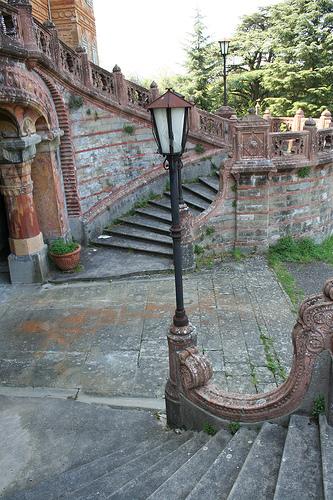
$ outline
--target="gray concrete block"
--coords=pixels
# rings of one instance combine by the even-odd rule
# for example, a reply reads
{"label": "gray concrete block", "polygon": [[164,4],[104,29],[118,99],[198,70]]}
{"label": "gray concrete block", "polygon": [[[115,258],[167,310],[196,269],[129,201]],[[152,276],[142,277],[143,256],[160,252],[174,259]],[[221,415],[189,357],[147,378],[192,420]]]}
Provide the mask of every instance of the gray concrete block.
{"label": "gray concrete block", "polygon": [[20,283],[24,284],[39,283],[43,283],[47,281],[49,270],[47,251],[47,245],[44,245],[43,249],[33,254],[25,256],[17,256],[13,254],[9,254],[8,260],[11,283],[16,284]]}

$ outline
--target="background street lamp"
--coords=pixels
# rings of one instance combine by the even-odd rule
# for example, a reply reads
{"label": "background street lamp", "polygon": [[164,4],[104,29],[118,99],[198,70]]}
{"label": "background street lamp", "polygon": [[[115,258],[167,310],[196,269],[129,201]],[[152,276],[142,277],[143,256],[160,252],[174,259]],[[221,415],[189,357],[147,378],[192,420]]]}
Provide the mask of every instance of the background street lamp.
{"label": "background street lamp", "polygon": [[219,41],[220,49],[224,64],[223,74],[224,90],[224,94],[223,105],[227,107],[227,71],[226,60],[228,52],[230,41],[226,39]]}
{"label": "background street lamp", "polygon": [[187,138],[188,130],[188,116],[189,110],[192,106],[189,102],[185,100],[179,95],[169,89],[166,93],[161,96],[151,103],[147,108],[152,114],[153,131],[158,147],[158,152],[162,155],[166,157],[167,166],[166,167],[169,171],[170,183],[172,220],[171,233],[173,241],[173,255],[175,275],[176,303],[176,310],[173,319],[173,327],[178,328],[185,327],[189,325],[188,319],[184,307],[183,290],[182,267],[181,232],[179,208],[179,204],[181,185],[181,156],[184,150]]}

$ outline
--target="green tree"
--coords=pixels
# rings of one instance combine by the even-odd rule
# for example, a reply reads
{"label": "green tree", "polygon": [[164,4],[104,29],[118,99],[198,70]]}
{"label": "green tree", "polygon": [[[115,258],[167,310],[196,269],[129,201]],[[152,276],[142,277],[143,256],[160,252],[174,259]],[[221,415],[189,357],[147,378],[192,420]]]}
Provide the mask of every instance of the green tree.
{"label": "green tree", "polygon": [[257,100],[262,100],[269,95],[268,89],[264,88],[262,84],[264,70],[274,59],[274,48],[271,40],[268,35],[271,27],[270,8],[260,8],[256,13],[243,17],[241,24],[238,27],[230,45],[230,58],[233,58],[233,62],[230,66],[229,83],[229,93],[231,103],[236,107],[238,111],[247,111],[248,108],[254,106]]}
{"label": "green tree", "polygon": [[276,114],[292,114],[301,106],[308,114],[318,114],[325,107],[331,103],[333,96],[333,0],[289,0],[270,7],[271,26],[267,34],[271,39],[274,47],[275,57],[271,64],[265,68],[262,83],[265,90],[269,96],[265,101]]}
{"label": "green tree", "polygon": [[212,56],[212,45],[204,22],[204,18],[198,9],[195,16],[193,32],[188,46],[186,50],[186,61],[187,77],[183,84],[183,90],[187,96],[193,98],[194,102],[201,108],[209,110],[212,108],[212,99],[210,93],[210,86],[213,76],[213,72],[216,61]]}

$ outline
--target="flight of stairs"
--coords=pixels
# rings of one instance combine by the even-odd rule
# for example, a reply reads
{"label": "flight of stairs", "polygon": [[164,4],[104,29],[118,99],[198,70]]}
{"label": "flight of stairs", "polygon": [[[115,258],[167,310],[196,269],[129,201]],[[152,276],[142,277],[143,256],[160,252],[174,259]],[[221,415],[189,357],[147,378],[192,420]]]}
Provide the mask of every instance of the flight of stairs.
{"label": "flight of stairs", "polygon": [[[149,201],[145,206],[135,209],[132,215],[123,216],[117,220],[117,224],[114,224],[104,229],[103,234],[91,241],[92,244],[105,247],[117,248],[154,255],[167,258],[172,258],[172,240],[170,234],[171,217],[170,196],[170,192],[166,191],[162,196]],[[197,181],[189,184],[183,184],[183,196],[186,203],[194,216],[198,215],[202,212],[207,209],[214,199],[219,189],[219,178],[217,174],[216,175],[207,177],[199,177]]]}
{"label": "flight of stairs", "polygon": [[98,499],[137,500],[143,499],[156,500],[215,500],[219,499],[238,500],[297,500],[320,499],[333,500],[333,428],[328,425],[326,417],[320,416],[319,425],[304,416],[292,415],[288,428],[267,422],[260,428],[241,427],[233,436],[228,430],[221,430],[212,437],[203,432],[163,433],[162,428],[159,438],[155,434],[148,440],[132,445],[124,443],[123,447],[86,463],[36,485],[31,489],[4,496],[5,500],[46,500],[58,499],[93,500]]}

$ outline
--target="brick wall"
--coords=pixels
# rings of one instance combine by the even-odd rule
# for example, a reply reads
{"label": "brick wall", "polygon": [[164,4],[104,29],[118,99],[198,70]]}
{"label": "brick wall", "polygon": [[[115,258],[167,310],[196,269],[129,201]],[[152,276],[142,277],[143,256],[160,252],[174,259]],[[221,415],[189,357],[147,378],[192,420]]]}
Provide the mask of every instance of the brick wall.
{"label": "brick wall", "polygon": [[[161,193],[165,187],[168,175],[162,165],[162,157],[156,153],[156,143],[152,134],[150,123],[141,119],[97,106],[94,102],[86,99],[78,109],[69,108],[71,133],[75,154],[76,171],[79,197],[84,228],[84,237],[86,241],[94,235],[100,233],[106,224],[128,211],[137,200],[148,195],[152,192]],[[183,174],[185,178],[189,179],[210,173],[213,157],[216,164],[220,165],[224,157],[219,149],[213,148],[209,151],[206,144],[204,153],[197,154],[194,150],[195,144],[187,143],[187,152],[183,158],[185,166]],[[70,102],[70,93],[65,94],[65,101]]]}
{"label": "brick wall", "polygon": [[[225,172],[224,181],[225,185],[210,212],[198,218],[195,228],[196,240],[201,242],[209,250],[216,252],[229,250],[235,247],[248,251],[255,250],[266,250],[269,244],[273,244],[281,237],[289,235],[296,237],[309,237],[319,241],[332,234],[333,230],[333,164],[328,164],[310,168],[304,170],[282,171],[268,175],[264,174],[257,175],[243,174],[233,177],[229,172]],[[214,232],[207,236],[206,231],[208,226],[214,228]]]}

